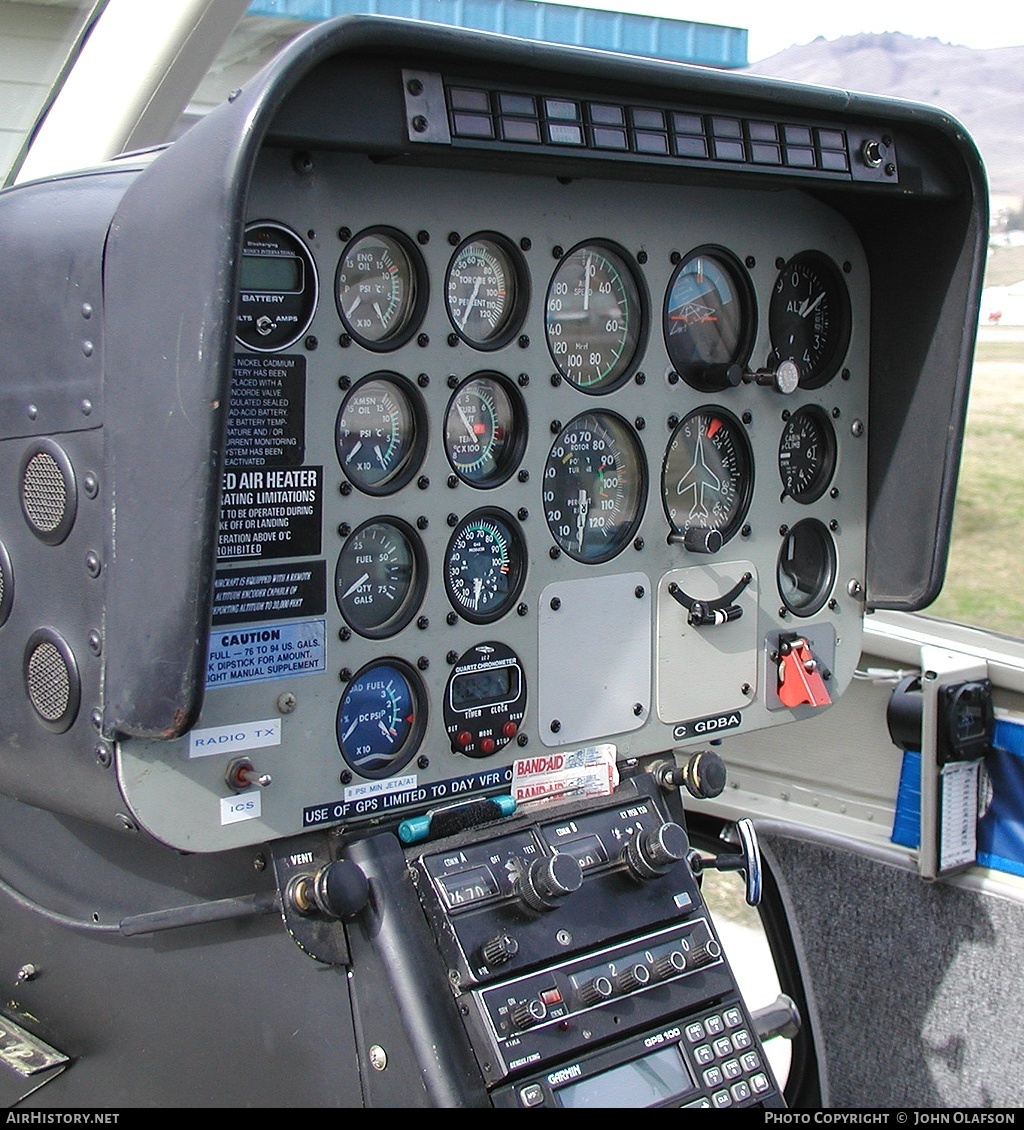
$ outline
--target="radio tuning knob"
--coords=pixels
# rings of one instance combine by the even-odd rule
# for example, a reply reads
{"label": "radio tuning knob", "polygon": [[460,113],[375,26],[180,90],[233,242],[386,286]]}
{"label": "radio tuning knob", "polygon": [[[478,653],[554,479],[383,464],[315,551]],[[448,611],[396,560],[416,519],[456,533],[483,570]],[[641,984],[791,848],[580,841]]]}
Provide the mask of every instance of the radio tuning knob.
{"label": "radio tuning knob", "polygon": [[518,953],[519,946],[517,941],[509,934],[503,933],[487,941],[482,948],[482,954],[485,964],[492,968],[499,966],[507,962]]}
{"label": "radio tuning knob", "polygon": [[680,824],[668,822],[652,830],[639,832],[629,838],[623,853],[626,864],[633,875],[643,881],[652,880],[667,873],[674,865],[687,857],[690,849],[687,834]]}
{"label": "radio tuning knob", "polygon": [[681,950],[674,950],[658,957],[654,964],[654,971],[659,980],[666,980],[685,971],[686,967],[686,958]]}
{"label": "radio tuning knob", "polygon": [[583,880],[582,867],[574,857],[563,853],[556,854],[535,859],[529,866],[521,870],[517,884],[519,896],[526,905],[535,911],[547,911],[555,908],[563,898],[579,890]]}
{"label": "radio tuning knob", "polygon": [[524,1030],[529,1028],[543,1020],[546,1015],[546,1007],[539,999],[528,1002],[520,1002],[513,1007],[510,1016],[511,1022],[517,1029]]}
{"label": "radio tuning knob", "polygon": [[698,969],[714,962],[721,956],[721,948],[715,939],[711,939],[705,943],[689,951],[687,958],[687,964],[692,969]]}

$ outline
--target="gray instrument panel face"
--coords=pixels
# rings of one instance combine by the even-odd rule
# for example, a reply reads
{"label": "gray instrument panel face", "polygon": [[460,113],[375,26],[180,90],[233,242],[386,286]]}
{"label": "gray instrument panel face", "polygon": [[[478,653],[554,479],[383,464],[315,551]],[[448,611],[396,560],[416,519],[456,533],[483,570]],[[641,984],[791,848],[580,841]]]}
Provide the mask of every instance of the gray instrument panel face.
{"label": "gray instrument panel face", "polygon": [[[851,583],[864,583],[869,281],[863,251],[844,219],[800,193],[374,165],[366,157],[317,152],[304,176],[285,150],[266,148],[259,160],[247,210],[251,225],[273,225],[287,237],[242,269],[245,339],[272,349],[238,345],[205,710],[196,729],[173,742],[124,741],[119,745],[120,782],[136,818],[155,836],[185,851],[217,851],[341,822],[368,821],[506,787],[514,760],[610,742],[620,761],[707,741],[715,732],[754,730],[807,715],[781,703],[770,654],[782,632],[806,635],[836,700],[850,679],[860,654],[861,603],[849,595]],[[851,333],[837,373],[818,388],[799,387],[790,396],[755,381],[704,392],[675,376],[661,325],[669,283],[680,262],[697,248],[725,250],[749,281],[755,307],[748,369],[765,368],[770,353],[769,306],[782,264],[809,250],[828,257],[849,294]],[[616,288],[600,257],[620,255],[636,280],[644,318],[634,363],[591,390],[554,379],[544,321],[559,263],[580,244],[582,269],[597,283],[581,297],[585,307]],[[703,440],[669,458],[669,494],[696,506],[719,477],[702,472],[709,430],[749,447],[751,482],[748,511],[715,553],[689,550],[670,534],[662,467],[677,427],[704,408]],[[834,468],[813,502],[784,496],[779,450],[789,421],[800,409],[835,432]],[[521,257],[529,284],[521,323],[492,329],[481,295],[501,306],[492,263],[474,275],[482,256],[453,257],[478,232],[500,236],[498,247]],[[291,290],[311,262],[316,274],[315,308],[285,300],[299,335],[294,344],[246,301],[247,289]],[[738,586],[741,617],[721,625],[690,626],[673,586],[705,602]],[[409,300],[413,322],[396,332],[387,303],[405,302],[389,262],[402,252],[421,260],[427,283]],[[780,555],[825,554],[819,596],[779,590]],[[582,445],[590,458],[616,440],[634,449],[639,466],[624,459],[567,482]],[[795,272],[780,301],[811,320],[820,301]],[[637,522],[598,544],[602,508],[640,507]],[[272,779],[264,788],[230,789],[224,774],[238,758]],[[408,591],[407,603],[392,615],[374,602]],[[352,248],[353,237],[376,228],[389,238]],[[367,463],[357,421],[380,418],[362,437],[375,446]],[[498,442],[492,466],[472,444]],[[559,366],[583,386],[591,379],[565,360]],[[415,428],[404,466],[400,435]],[[466,379],[484,373],[491,383],[463,388]],[[335,443],[342,403],[348,404],[342,438]],[[414,406],[403,413],[395,388]]]}

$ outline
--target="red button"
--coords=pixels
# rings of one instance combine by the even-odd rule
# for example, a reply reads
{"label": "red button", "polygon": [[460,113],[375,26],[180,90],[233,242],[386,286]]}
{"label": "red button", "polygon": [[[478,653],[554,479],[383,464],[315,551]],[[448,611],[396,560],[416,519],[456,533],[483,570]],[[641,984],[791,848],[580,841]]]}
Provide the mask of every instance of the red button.
{"label": "red button", "polygon": [[509,721],[504,724],[503,729],[503,733],[506,738],[511,738],[515,736],[518,731],[518,727],[516,723]]}
{"label": "red button", "polygon": [[489,754],[494,752],[496,748],[496,743],[493,738],[488,737],[483,739],[480,744],[481,751],[485,754]]}
{"label": "red button", "polygon": [[460,746],[467,747],[472,743],[473,735],[467,731],[461,731],[457,737],[457,741]]}

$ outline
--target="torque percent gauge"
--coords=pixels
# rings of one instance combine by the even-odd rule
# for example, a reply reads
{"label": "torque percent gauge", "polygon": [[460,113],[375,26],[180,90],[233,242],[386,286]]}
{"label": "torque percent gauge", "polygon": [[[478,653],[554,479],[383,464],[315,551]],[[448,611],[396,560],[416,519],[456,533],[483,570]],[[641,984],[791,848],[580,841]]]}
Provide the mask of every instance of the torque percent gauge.
{"label": "torque percent gauge", "polygon": [[457,333],[466,342],[479,350],[493,350],[505,345],[517,333],[522,322],[529,296],[526,270],[521,255],[507,239],[495,233],[480,233],[470,237],[459,245],[449,265],[445,285],[446,311]]}
{"label": "torque percent gauge", "polygon": [[374,373],[354,385],[342,402],[336,426],[336,450],[341,469],[356,487],[370,495],[390,494],[405,485],[416,471],[424,455],[426,444],[426,415],[419,396],[404,378],[392,373]]}
{"label": "torque percent gauge", "polygon": [[701,535],[716,532],[715,545],[724,544],[738,531],[749,506],[753,483],[753,464],[750,446],[743,428],[737,419],[725,410],[709,406],[694,410],[679,423],[670,440],[663,463],[662,488],[664,507],[674,535],[683,537],[686,548],[698,550],[710,542]]}
{"label": "torque percent gauge", "polygon": [[309,252],[298,236],[280,224],[261,221],[246,227],[240,270],[236,336],[238,341],[252,350],[275,352],[289,347],[304,334],[314,315],[318,297],[318,284],[316,270]]}
{"label": "torque percent gauge", "polygon": [[337,270],[335,292],[338,311],[347,331],[356,342],[371,350],[380,351],[395,349],[406,342],[419,325],[427,303],[427,275],[421,254],[413,243],[402,233],[390,228],[372,228],[359,233],[345,247]]}
{"label": "torque percent gauge", "polygon": [[620,385],[632,371],[645,331],[645,302],[638,277],[623,251],[601,240],[577,245],[561,260],[550,281],[545,304],[545,330],[548,347],[560,374],[583,392],[604,393]]}
{"label": "torque percent gauge", "polygon": [[337,715],[336,734],[340,751],[347,764],[363,777],[376,778],[387,776],[405,765],[419,746],[424,728],[422,684],[414,671],[402,661],[392,659],[365,667],[351,680],[340,702]]}
{"label": "torque percent gauge", "polygon": [[826,413],[818,406],[810,405],[801,408],[792,414],[785,423],[779,447],[778,464],[783,487],[782,498],[788,496],[801,503],[812,503],[821,497],[831,480],[836,464],[836,441],[835,432]]}
{"label": "torque percent gauge", "polygon": [[384,638],[395,634],[407,625],[419,606],[426,586],[426,557],[419,538],[409,525],[395,517],[368,520],[357,528],[345,542],[339,555],[335,575],[335,593],[338,606],[347,624],[359,634],[369,638]]}
{"label": "torque percent gauge", "polygon": [[526,554],[522,533],[512,517],[498,509],[486,508],[471,513],[457,525],[448,543],[445,562],[445,587],[453,608],[469,621],[476,623],[491,622],[506,614],[516,602],[525,578]]}
{"label": "torque percent gauge", "polygon": [[703,247],[690,252],[677,266],[667,287],[663,315],[663,331],[670,360],[674,368],[691,386],[703,391],[717,391],[730,385],[727,375],[732,365],[744,366],[748,361],[756,329],[755,302],[749,277],[736,259],[724,249]]}
{"label": "torque percent gauge", "polygon": [[452,467],[463,480],[475,486],[485,488],[499,485],[512,474],[521,457],[526,438],[526,415],[519,393],[507,379],[496,373],[481,373],[468,378],[455,391],[445,416],[445,450]]}
{"label": "torque percent gauge", "polygon": [[793,361],[800,371],[799,386],[805,388],[819,388],[833,377],[844,359],[850,339],[850,298],[842,275],[831,259],[817,251],[805,251],[793,257],[781,270],[776,281],[769,307],[769,330],[772,347],[769,368],[776,369],[785,360]]}
{"label": "torque percent gauge", "polygon": [[579,415],[562,430],[551,449],[545,465],[543,495],[546,520],[552,536],[563,551],[576,560],[591,564],[607,561],[619,553],[631,539],[640,522],[647,495],[646,462],[642,448],[632,428],[620,417],[606,411]]}

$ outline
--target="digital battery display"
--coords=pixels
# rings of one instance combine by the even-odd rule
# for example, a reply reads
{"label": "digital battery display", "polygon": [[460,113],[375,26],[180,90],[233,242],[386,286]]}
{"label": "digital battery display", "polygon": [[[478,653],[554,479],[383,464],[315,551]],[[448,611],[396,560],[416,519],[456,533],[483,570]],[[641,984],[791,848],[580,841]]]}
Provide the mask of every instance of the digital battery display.
{"label": "digital battery display", "polygon": [[471,672],[457,675],[452,681],[451,692],[451,704],[456,709],[464,709],[508,700],[512,687],[512,667],[507,665],[487,670]]}
{"label": "digital battery display", "polygon": [[240,288],[245,291],[294,293],[302,290],[302,262],[297,256],[287,255],[243,254],[240,275]]}

